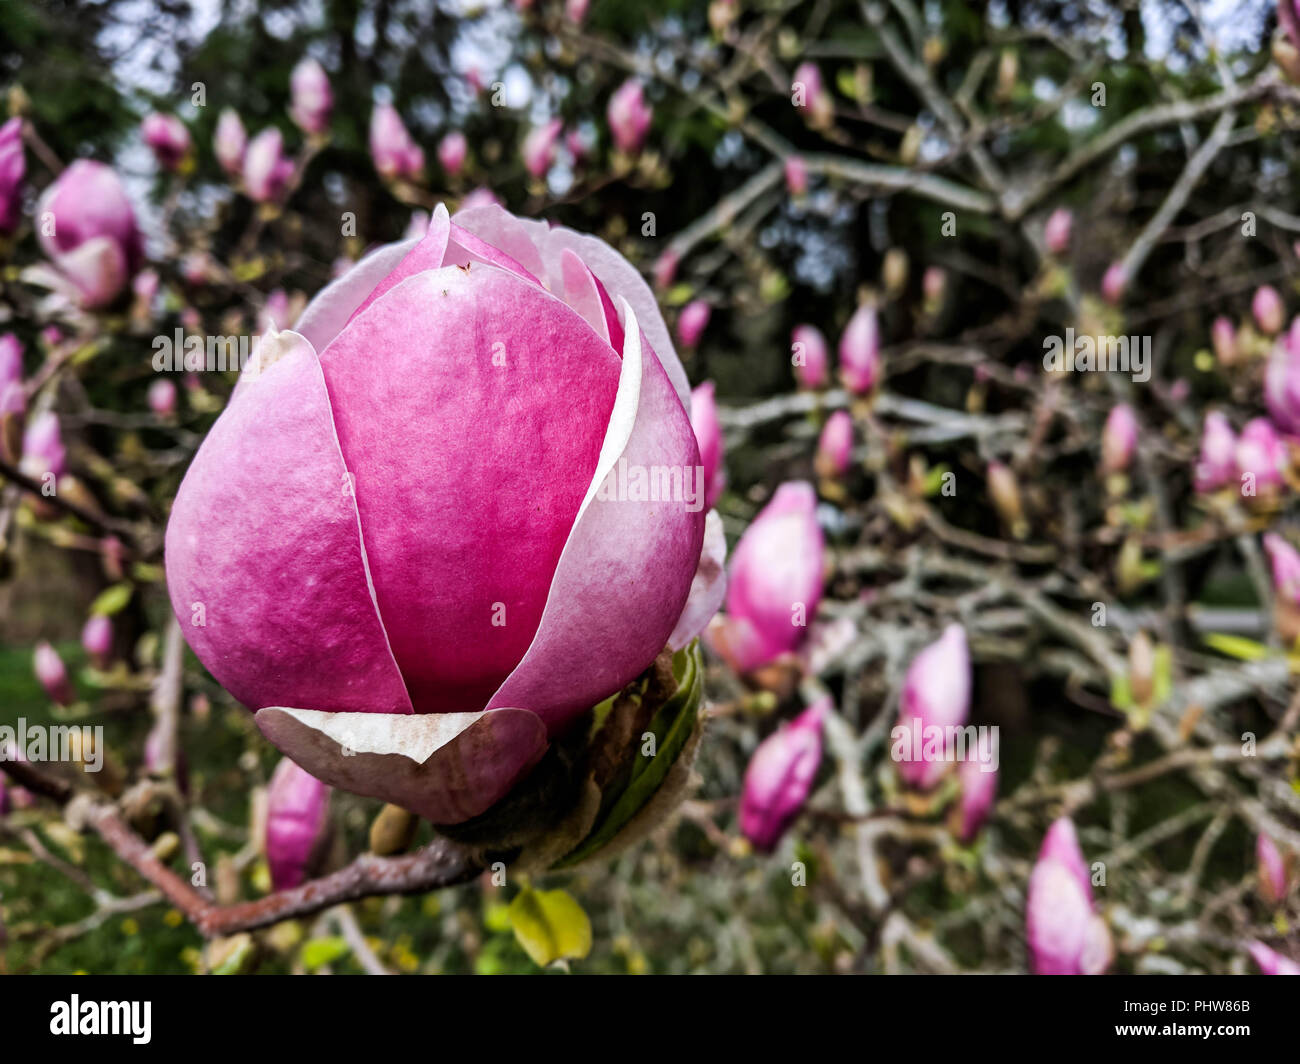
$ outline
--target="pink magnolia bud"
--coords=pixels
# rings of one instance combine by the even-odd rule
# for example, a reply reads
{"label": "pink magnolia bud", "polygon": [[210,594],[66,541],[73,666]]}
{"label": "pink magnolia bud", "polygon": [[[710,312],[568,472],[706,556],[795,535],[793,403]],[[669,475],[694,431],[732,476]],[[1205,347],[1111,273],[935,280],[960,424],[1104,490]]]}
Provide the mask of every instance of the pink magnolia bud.
{"label": "pink magnolia bud", "polygon": [[1103,474],[1122,472],[1131,462],[1138,440],[1138,422],[1133,408],[1127,404],[1119,404],[1111,409],[1103,428],[1101,443],[1101,466]]}
{"label": "pink magnolia bud", "polygon": [[565,14],[568,19],[577,25],[581,25],[585,19],[589,8],[590,0],[566,0],[565,7]]}
{"label": "pink magnolia bud", "polygon": [[931,266],[926,268],[922,276],[922,290],[924,300],[927,306],[933,308],[941,303],[946,292],[948,276],[946,271],[942,267]]}
{"label": "pink magnolia bud", "polygon": [[1281,431],[1293,436],[1300,435],[1300,331],[1294,323],[1290,331],[1275,342],[1265,370],[1264,383],[1264,397],[1270,416]]}
{"label": "pink magnolia bud", "polygon": [[521,150],[526,170],[535,178],[541,178],[546,175],[554,161],[556,152],[556,143],[564,125],[560,118],[548,120],[544,125],[533,128],[524,139]]}
{"label": "pink magnolia bud", "polygon": [[787,156],[784,161],[784,173],[787,189],[791,196],[797,198],[804,196],[808,190],[808,172],[806,163],[801,156],[792,154]]}
{"label": "pink magnolia bud", "polygon": [[950,730],[964,725],[970,710],[971,668],[965,632],[960,624],[947,626],[939,639],[922,650],[910,664],[903,684],[893,754],[903,779],[908,785],[923,790],[931,788],[947,773],[948,761],[957,756]]}
{"label": "pink magnolia bud", "polygon": [[91,616],[82,629],[81,640],[83,648],[99,668],[103,668],[107,663],[112,652],[113,634],[111,620],[106,616],[96,614]]}
{"label": "pink magnolia bud", "polygon": [[1109,266],[1102,279],[1101,290],[1103,298],[1112,305],[1118,305],[1122,298],[1127,287],[1129,278],[1122,262],[1116,261]]}
{"label": "pink magnolia bud", "polygon": [[289,112],[294,123],[308,135],[319,135],[327,129],[333,106],[333,96],[328,76],[318,61],[307,56],[295,66],[290,76],[291,104]]}
{"label": "pink magnolia bud", "polygon": [[762,852],[771,852],[799,812],[810,793],[822,756],[822,723],[832,709],[831,696],[824,696],[791,721],[766,738],[757,748],[746,770],[739,812],[740,831]]}
{"label": "pink magnolia bud", "polygon": [[986,820],[994,805],[997,786],[997,767],[969,758],[959,762],[957,772],[960,785],[960,797],[956,808],[954,833],[962,843],[969,844],[975,837]]}
{"label": "pink magnolia bud", "polygon": [[16,335],[11,332],[0,335],[0,391],[8,384],[23,381],[23,355],[22,346]]}
{"label": "pink magnolia bud", "polygon": [[665,289],[673,283],[680,261],[679,255],[670,249],[663,252],[657,259],[653,268],[653,279],[656,289]]}
{"label": "pink magnolia bud", "polygon": [[66,471],[66,450],[62,440],[60,424],[57,414],[52,411],[45,411],[33,417],[28,423],[23,436],[23,454],[21,462],[22,471],[32,478],[40,480],[51,473],[57,481]]}
{"label": "pink magnolia bud", "polygon": [[1195,487],[1198,492],[1206,493],[1215,491],[1229,483],[1234,478],[1235,464],[1236,436],[1226,416],[1217,411],[1211,411],[1206,414],[1202,435],[1200,455],[1195,471]]}
{"label": "pink magnolia bud", "polygon": [[851,467],[854,429],[851,416],[844,410],[837,410],[830,415],[821,432],[813,466],[821,477],[834,478],[842,477]]}
{"label": "pink magnolia bud", "polygon": [[44,193],[37,208],[38,217],[49,217],[53,224],[40,226],[39,237],[43,250],[60,273],[71,283],[83,307],[98,308],[112,303],[142,262],[144,248],[133,211],[119,178],[110,167],[85,159],[72,163]]}
{"label": "pink magnolia bud", "polygon": [[1104,919],[1094,911],[1088,869],[1072,823],[1068,818],[1062,818],[1053,824],[1045,838],[1029,882],[1026,901],[1026,927],[1032,967],[1037,975],[1091,975],[1104,973],[1113,959],[1113,945]]}
{"label": "pink magnolia bud", "polygon": [[391,104],[382,103],[375,106],[372,115],[369,133],[369,147],[376,170],[385,179],[417,179],[424,167],[423,151],[412,140],[396,109]]}
{"label": "pink magnolia bud", "polygon": [[711,307],[705,300],[697,299],[687,304],[680,313],[677,325],[678,336],[684,347],[693,348],[698,344],[699,340],[711,317]]}
{"label": "pink magnolia bud", "polygon": [[1048,251],[1055,256],[1062,256],[1068,249],[1071,241],[1073,218],[1072,212],[1066,208],[1061,207],[1054,210],[1048,218],[1044,228],[1044,241]]}
{"label": "pink magnolia bud", "polygon": [[34,653],[34,670],[36,677],[50,698],[56,703],[62,706],[70,705],[75,699],[75,693],[63,662],[56,650],[46,641],[41,641],[36,645]]}
{"label": "pink magnolia bud", "polygon": [[461,201],[460,206],[462,212],[485,206],[503,206],[500,200],[489,188],[479,187],[468,192]]}
{"label": "pink magnolia bud", "polygon": [[26,410],[27,393],[23,377],[22,350],[21,345],[13,333],[0,335],[0,457],[10,462],[17,463],[21,461],[21,422]]}
{"label": "pink magnolia bud", "polygon": [[573,158],[575,165],[581,164],[592,150],[594,143],[585,130],[580,128],[575,128],[565,132],[564,143]]}
{"label": "pink magnolia bud", "polygon": [[810,390],[818,390],[826,387],[830,382],[830,368],[827,344],[820,330],[809,324],[802,324],[795,327],[792,333],[792,362],[796,379],[800,388]]}
{"label": "pink magnolia bud", "polygon": [[[1282,855],[1273,840],[1261,832],[1257,834],[1256,845],[1257,872],[1260,894],[1266,902],[1272,905],[1279,905],[1287,895],[1287,873],[1286,864]],[[1300,563],[1300,557],[1295,560]]]}
{"label": "pink magnolia bud", "polygon": [[724,616],[717,618],[707,633],[710,644],[738,673],[750,672],[794,650],[803,642],[822,595],[824,538],[816,517],[816,493],[807,482],[782,483],[773,497],[742,535],[731,558]]}
{"label": "pink magnolia bud", "polygon": [[313,872],[321,857],[328,837],[328,820],[331,791],[329,787],[285,757],[277,765],[269,785],[265,839],[266,853],[273,889],[282,890],[299,885]]}
{"label": "pink magnolia bud", "polygon": [[1263,974],[1270,975],[1300,975],[1300,963],[1293,960],[1261,943],[1255,941],[1248,944],[1247,949]]}
{"label": "pink magnolia bud", "polygon": [[613,93],[608,103],[606,115],[614,142],[619,151],[633,155],[641,149],[652,122],[653,109],[645,102],[643,86],[635,79],[629,79]]}
{"label": "pink magnolia bud", "polygon": [[792,85],[792,100],[797,108],[814,127],[829,125],[833,117],[834,104],[829,94],[824,88],[819,68],[813,62],[803,62],[795,69]]}
{"label": "pink magnolia bud", "polygon": [[1271,423],[1266,418],[1254,418],[1244,426],[1238,440],[1235,452],[1235,460],[1239,477],[1252,477],[1253,485],[1242,482],[1243,491],[1248,492],[1251,486],[1257,496],[1279,490],[1284,482],[1283,472],[1287,462],[1286,448]]}
{"label": "pink magnolia bud", "polygon": [[1275,288],[1269,285],[1262,285],[1256,291],[1252,300],[1252,311],[1255,321],[1261,332],[1268,336],[1272,336],[1280,331],[1283,325],[1285,312],[1281,297]]}
{"label": "pink magnolia bud", "polygon": [[267,203],[280,199],[294,171],[293,162],[284,156],[282,135],[278,129],[271,127],[262,131],[249,143],[245,157],[243,176],[244,191],[253,200],[260,203]]}
{"label": "pink magnolia bud", "polygon": [[148,406],[152,412],[160,417],[167,417],[175,413],[177,402],[177,392],[174,382],[167,378],[161,378],[151,383],[147,395]]}
{"label": "pink magnolia bud", "polygon": [[872,391],[879,379],[881,366],[879,326],[876,309],[872,305],[864,304],[853,315],[841,336],[838,349],[841,376],[846,388],[855,395],[864,395]]}
{"label": "pink magnolia bud", "polygon": [[1274,589],[1278,598],[1293,606],[1300,606],[1300,555],[1290,543],[1277,533],[1269,532],[1263,538],[1263,544],[1270,560]]}
{"label": "pink magnolia bud", "polygon": [[240,176],[243,170],[247,139],[245,128],[237,112],[228,106],[222,110],[219,116],[214,135],[213,148],[219,165],[229,176]]}
{"label": "pink magnolia bud", "polygon": [[17,228],[22,212],[21,189],[26,170],[22,136],[22,117],[13,117],[0,126],[0,233],[9,234]]}
{"label": "pink magnolia bud", "polygon": [[1235,364],[1237,355],[1236,328],[1230,319],[1221,315],[1215,318],[1211,328],[1211,340],[1215,356],[1220,365],[1229,367]]}
{"label": "pink magnolia bud", "polygon": [[191,138],[188,130],[176,115],[165,114],[154,112],[142,121],[141,132],[144,142],[152,151],[160,166],[171,171],[178,170],[191,149]]}
{"label": "pink magnolia bud", "polygon": [[1278,26],[1293,45],[1300,46],[1300,9],[1297,5],[1296,0],[1278,0],[1277,7]]}
{"label": "pink magnolia bud", "polygon": [[[379,248],[321,291],[277,342],[279,358],[265,372],[245,376],[188,468],[171,511],[165,542],[166,579],[174,610],[197,657],[234,698],[251,708],[265,737],[323,782],[401,806],[439,825],[475,818],[511,791],[559,735],[597,704],[635,679],[668,647],[685,647],[708,621],[718,580],[691,597],[697,572],[718,572],[716,550],[704,556],[706,514],[694,493],[662,486],[657,471],[689,473],[701,465],[685,374],[652,293],[633,265],[601,241],[564,227],[531,223],[492,205],[449,214],[439,205],[421,242]],[[379,487],[398,481],[422,486],[400,497]],[[195,601],[206,607],[207,626],[190,624]],[[407,752],[419,749],[418,773]]]}
{"label": "pink magnolia bud", "polygon": [[691,396],[691,421],[698,443],[704,474],[705,496],[705,509],[711,508],[726,483],[726,471],[723,462],[724,448],[722,431],[715,400],[715,384],[711,381],[706,381],[693,390]]}
{"label": "pink magnolia bud", "polygon": [[437,156],[440,164],[448,176],[456,177],[463,167],[467,157],[467,141],[463,133],[458,130],[453,130],[446,134],[439,143],[437,149]]}

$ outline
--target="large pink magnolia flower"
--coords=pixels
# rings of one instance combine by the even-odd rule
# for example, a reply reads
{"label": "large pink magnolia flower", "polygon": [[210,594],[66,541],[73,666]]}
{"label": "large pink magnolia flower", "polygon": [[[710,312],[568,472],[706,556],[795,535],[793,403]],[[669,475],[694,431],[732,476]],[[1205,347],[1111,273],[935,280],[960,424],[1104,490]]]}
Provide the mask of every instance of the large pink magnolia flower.
{"label": "large pink magnolia flower", "polygon": [[290,331],[268,335],[181,483],[167,531],[166,558],[170,598],[192,647],[217,680],[253,710],[262,732],[286,754],[328,785],[396,802],[436,823],[458,823],[484,812],[524,776],[566,726],[638,676],[665,647],[684,647],[710,619],[723,593],[721,524],[695,491],[701,459],[688,416],[688,383],[650,289],[627,260],[596,238],[485,206],[451,216],[439,205],[424,237],[379,249],[320,292]]}

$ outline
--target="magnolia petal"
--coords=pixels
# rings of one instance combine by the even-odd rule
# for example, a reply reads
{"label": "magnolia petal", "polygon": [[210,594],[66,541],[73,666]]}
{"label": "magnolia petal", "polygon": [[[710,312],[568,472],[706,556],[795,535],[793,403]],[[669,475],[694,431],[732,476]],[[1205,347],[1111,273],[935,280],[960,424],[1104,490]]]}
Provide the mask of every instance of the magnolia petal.
{"label": "magnolia petal", "polygon": [[726,589],[726,541],[721,518],[715,510],[710,510],[706,517],[703,544],[696,572],[692,581],[686,604],[668,641],[668,647],[675,651],[685,646],[703,631],[722,604]]}
{"label": "magnolia petal", "polygon": [[166,533],[166,560],[170,599],[191,647],[220,684],[251,709],[277,704],[308,704],[323,710],[409,713],[413,711],[371,593],[349,475],[339,449],[321,368],[314,351],[304,342],[244,389],[238,402],[229,405],[202,444],[177,495]]}
{"label": "magnolia petal", "polygon": [[289,355],[301,350],[310,351],[313,358],[316,352],[308,339],[295,330],[278,330],[272,325],[269,331],[263,334],[242,370],[231,396],[231,403],[251,384],[255,382],[271,367]]}
{"label": "magnolia petal", "polygon": [[127,280],[127,262],[119,243],[110,237],[95,237],[81,244],[71,251],[57,256],[54,261],[59,271],[71,281],[76,288],[81,305],[88,308],[99,308],[111,303],[122,290]]}
{"label": "magnolia petal", "polygon": [[439,203],[432,214],[425,234],[418,244],[405,255],[397,266],[384,277],[353,313],[350,319],[355,317],[403,280],[425,270],[440,268],[443,264],[449,243],[451,227],[448,214],[444,205]]}
{"label": "magnolia petal", "polygon": [[[689,410],[690,386],[653,292],[637,270],[619,253],[599,238],[558,226],[545,233],[545,258],[555,258],[566,248],[576,253],[605,288],[616,303],[621,299],[630,307],[684,408]],[[625,315],[621,320],[625,329],[632,330]]]}
{"label": "magnolia petal", "polygon": [[[574,311],[546,291],[494,266],[476,265],[469,272],[454,265],[419,273],[401,282],[351,323],[321,356],[344,456],[356,479],[356,493],[376,597],[417,712],[480,711],[523,656],[537,630],[561,554],[594,471],[618,386],[618,357]],[[375,352],[400,352],[406,368],[400,375],[374,372]]]}
{"label": "magnolia petal", "polygon": [[418,237],[381,247],[365,257],[340,277],[330,283],[313,298],[297,321],[295,329],[309,340],[317,351],[322,351],[342,330],[362,303],[423,239]]}
{"label": "magnolia petal", "polygon": [[[522,705],[540,714],[553,734],[575,716],[625,685],[650,664],[665,645],[685,605],[704,537],[704,512],[679,501],[637,501],[604,491],[623,470],[673,468],[690,475],[699,464],[698,448],[689,421],[669,379],[641,334],[634,309],[623,301],[627,333],[617,393],[596,470],[560,558],[537,632],[523,659],[492,698],[488,706]],[[556,662],[584,662],[582,670],[557,669]]]}
{"label": "magnolia petal", "polygon": [[452,218],[453,224],[506,254],[532,275],[544,281],[552,291],[559,291],[556,277],[548,277],[547,266],[541,250],[549,226],[545,222],[515,217],[498,204],[488,204],[458,211]]}
{"label": "magnolia petal", "polygon": [[504,708],[487,712],[403,715],[362,713],[339,713],[271,706],[258,712],[254,718],[263,735],[286,755],[322,781],[339,788],[399,805],[436,824],[457,824],[480,814],[506,795],[541,758],[547,747],[546,729],[538,717],[522,709]]}
{"label": "magnolia petal", "polygon": [[561,257],[563,280],[563,297],[566,303],[588,322],[600,337],[609,344],[610,335],[605,312],[596,278],[577,255],[565,248]]}
{"label": "magnolia petal", "polygon": [[471,232],[452,222],[450,228],[451,240],[447,248],[446,261],[449,265],[463,265],[467,268],[471,263],[478,262],[503,269],[541,288],[546,288],[537,276],[520,262],[500,248],[487,242]]}

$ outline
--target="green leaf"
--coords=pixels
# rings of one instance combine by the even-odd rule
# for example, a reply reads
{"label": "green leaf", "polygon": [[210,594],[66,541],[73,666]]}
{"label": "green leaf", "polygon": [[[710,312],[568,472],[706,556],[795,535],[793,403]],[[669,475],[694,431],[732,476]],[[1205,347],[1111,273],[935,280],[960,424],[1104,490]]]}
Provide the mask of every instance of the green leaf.
{"label": "green leaf", "polygon": [[509,920],[517,939],[533,961],[542,968],[560,959],[582,959],[589,953],[592,945],[592,931],[590,921],[582,907],[573,897],[563,890],[541,891],[525,888],[509,905]]}
{"label": "green leaf", "polygon": [[[639,750],[625,787],[612,786],[604,797],[601,810],[592,829],[578,846],[553,866],[557,869],[579,863],[612,841],[626,824],[646,805],[658,790],[695,728],[703,689],[703,668],[698,640],[674,655],[673,670],[678,682],[677,690],[654,715],[647,730],[655,736],[655,756],[647,756]],[[638,746],[644,747],[642,739],[637,737]]]}
{"label": "green leaf", "polygon": [[134,589],[132,584],[124,582],[112,585],[99,594],[93,602],[90,609],[91,615],[111,616],[120,612],[129,603]]}
{"label": "green leaf", "polygon": [[350,948],[345,940],[337,935],[312,939],[303,944],[300,951],[300,959],[306,969],[313,972],[340,959],[349,953]]}
{"label": "green leaf", "polygon": [[1246,638],[1225,633],[1207,633],[1201,638],[1205,644],[1225,655],[1242,661],[1256,661],[1270,656],[1274,653],[1268,646]]}

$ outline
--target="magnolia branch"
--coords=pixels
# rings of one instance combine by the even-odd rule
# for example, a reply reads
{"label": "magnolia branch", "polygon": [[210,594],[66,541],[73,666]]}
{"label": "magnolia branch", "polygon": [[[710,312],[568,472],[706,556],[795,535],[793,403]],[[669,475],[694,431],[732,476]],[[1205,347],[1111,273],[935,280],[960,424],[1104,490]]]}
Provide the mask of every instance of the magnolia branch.
{"label": "magnolia branch", "polygon": [[482,865],[466,848],[440,837],[413,854],[391,857],[363,854],[336,872],[312,880],[294,888],[278,891],[259,899],[227,905],[215,904],[165,864],[142,837],[129,827],[115,805],[84,793],[77,795],[67,783],[22,761],[4,760],[0,769],[22,787],[64,806],[70,822],[92,829],[124,863],[129,865],[208,938],[223,937],[318,913],[342,903],[380,895],[417,894],[470,881],[482,870]]}

